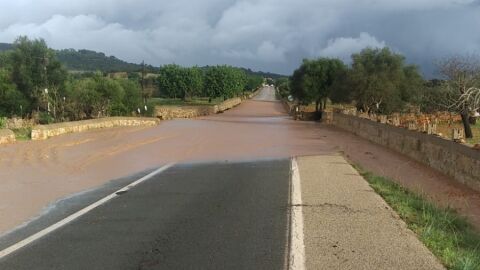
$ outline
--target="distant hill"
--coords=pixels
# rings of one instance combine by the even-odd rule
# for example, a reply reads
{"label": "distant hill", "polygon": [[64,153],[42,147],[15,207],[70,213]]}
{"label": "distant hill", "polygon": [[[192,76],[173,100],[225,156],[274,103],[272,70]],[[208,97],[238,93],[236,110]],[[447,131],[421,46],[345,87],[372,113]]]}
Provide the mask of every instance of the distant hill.
{"label": "distant hill", "polygon": [[[142,70],[142,65],[140,64],[129,63],[113,56],[107,56],[103,53],[89,50],[62,49],[64,50],[57,50],[56,53],[58,59],[69,71],[83,71],[87,72],[91,71],[114,72],[137,72]],[[283,75],[265,72],[257,72],[250,69],[242,68],[247,74],[261,76],[275,79],[281,77],[286,77]],[[0,43],[0,52],[7,50],[13,49],[13,45],[6,43]],[[154,73],[159,68],[148,65],[145,67],[147,72]],[[207,66],[203,68],[209,68]]]}
{"label": "distant hill", "polygon": [[4,43],[0,43],[0,52],[12,49],[13,47],[13,45],[12,44]]}
{"label": "distant hill", "polygon": [[[238,67],[242,70],[248,75],[250,75],[263,76],[261,77],[276,79],[284,77],[288,77],[287,75],[283,75],[279,74],[266,72],[260,71],[254,71],[249,68]],[[204,67],[199,67],[204,70],[209,68],[211,66],[202,66]]]}
{"label": "distant hill", "polygon": [[[116,72],[120,71],[129,72],[142,71],[142,64],[137,64],[129,63],[119,59],[114,56],[106,56],[104,53],[87,50],[64,49],[62,50],[56,51],[57,59],[65,65],[67,69],[71,70],[80,71],[94,71],[98,70],[104,72]],[[153,67],[149,66],[146,68],[149,70],[153,69]]]}
{"label": "distant hill", "polygon": [[261,77],[276,79],[284,77],[288,77],[289,76],[274,73],[258,71],[253,71],[250,69],[241,68],[248,74],[251,75],[263,76]]}

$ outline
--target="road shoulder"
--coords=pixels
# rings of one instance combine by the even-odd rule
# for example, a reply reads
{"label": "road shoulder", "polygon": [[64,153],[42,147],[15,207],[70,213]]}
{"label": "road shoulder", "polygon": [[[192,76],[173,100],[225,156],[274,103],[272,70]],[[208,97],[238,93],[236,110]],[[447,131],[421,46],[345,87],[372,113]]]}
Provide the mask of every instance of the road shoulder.
{"label": "road shoulder", "polygon": [[442,265],[426,247],[417,239],[415,235],[398,216],[345,159],[338,154],[328,156],[314,156],[297,158],[302,188],[302,207],[303,205],[306,263],[306,269],[445,269]]}

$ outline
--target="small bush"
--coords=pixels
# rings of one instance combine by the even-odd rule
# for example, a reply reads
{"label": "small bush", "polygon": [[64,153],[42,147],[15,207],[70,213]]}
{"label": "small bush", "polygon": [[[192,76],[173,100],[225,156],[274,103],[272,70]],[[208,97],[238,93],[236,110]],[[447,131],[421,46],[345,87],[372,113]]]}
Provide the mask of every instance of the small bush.
{"label": "small bush", "polygon": [[2,129],[6,128],[7,122],[7,118],[3,117],[0,117],[0,129]]}
{"label": "small bush", "polygon": [[50,114],[43,112],[42,111],[39,115],[39,123],[43,125],[50,124],[54,123],[54,119]]}
{"label": "small bush", "polygon": [[31,138],[31,128],[22,128],[18,129],[14,129],[12,130],[15,134],[17,140],[30,140]]}

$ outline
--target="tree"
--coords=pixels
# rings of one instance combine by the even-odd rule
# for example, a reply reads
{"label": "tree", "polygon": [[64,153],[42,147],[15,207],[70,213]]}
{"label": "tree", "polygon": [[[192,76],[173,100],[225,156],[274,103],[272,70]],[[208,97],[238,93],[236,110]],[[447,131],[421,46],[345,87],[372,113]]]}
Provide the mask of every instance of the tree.
{"label": "tree", "polygon": [[137,109],[141,103],[141,95],[139,86],[133,82],[126,79],[114,79],[105,77],[101,73],[97,73],[94,77],[90,78],[70,81],[67,86],[68,90],[67,105],[69,112],[73,119],[98,118],[113,115],[128,115]]}
{"label": "tree", "polygon": [[161,67],[159,71],[158,82],[159,91],[161,96],[172,98],[176,98],[181,96],[180,90],[182,87],[182,81],[180,71],[181,67],[176,65],[166,65]]}
{"label": "tree", "polygon": [[352,69],[349,74],[351,82],[352,92],[352,97],[356,101],[357,107],[366,112],[381,113],[388,113],[401,110],[412,95],[413,91],[416,91],[421,77],[418,72],[416,67],[405,65],[405,60],[402,55],[391,52],[389,48],[377,49],[367,48],[357,54],[352,54]]}
{"label": "tree", "polygon": [[[26,37],[19,37],[14,43],[14,51],[10,53],[10,61],[12,68],[12,79],[21,93],[30,100],[31,107],[43,108],[45,110],[49,110],[50,99],[57,99],[58,91],[62,90],[67,77],[66,71],[56,59],[53,50],[49,49],[43,39],[39,39],[31,40]],[[54,93],[53,97],[49,96],[49,93]],[[57,105],[53,104],[53,109]],[[45,89],[49,90],[48,94]]]}
{"label": "tree", "polygon": [[262,76],[254,75],[247,75],[247,77],[245,85],[245,91],[253,91],[263,85],[264,79]]}
{"label": "tree", "polygon": [[353,100],[352,85],[353,85],[351,73],[352,73],[351,69],[346,69],[341,71],[337,74],[337,78],[331,88],[330,99],[333,103],[351,103]]}
{"label": "tree", "polygon": [[203,86],[203,72],[200,68],[196,67],[191,67],[193,68],[183,68],[183,77],[185,82],[184,83],[185,88],[183,89],[184,95],[184,99],[188,98],[192,98],[193,96],[197,96],[202,94]]}
{"label": "tree", "polygon": [[8,72],[4,69],[0,69],[0,116],[10,116],[18,115],[22,116],[23,112],[27,112],[29,108],[29,102],[21,92],[17,90],[16,86],[11,80]]}
{"label": "tree", "polygon": [[340,73],[346,70],[346,66],[340,59],[319,58],[321,59],[311,60],[305,59],[299,69],[295,70],[293,76],[291,77],[292,83],[292,95],[302,103],[305,104],[315,103],[315,108],[317,113],[323,112],[326,106],[326,103],[332,92],[333,88],[332,88]]}
{"label": "tree", "polygon": [[473,56],[454,56],[444,60],[439,63],[439,71],[445,80],[442,86],[445,91],[444,107],[449,110],[459,113],[461,116],[466,138],[472,138],[473,136],[469,120],[469,116],[480,109],[480,58]]}
{"label": "tree", "polygon": [[137,111],[137,109],[142,107],[143,102],[142,98],[141,89],[139,82],[125,79],[119,79],[118,81],[124,92],[123,97],[122,104],[124,109],[123,113],[117,115],[128,115],[133,112]]}
{"label": "tree", "polygon": [[238,95],[242,93],[245,87],[246,81],[246,76],[244,71],[239,69],[228,66],[217,66],[213,67],[209,67],[205,73],[204,94],[210,98],[224,97],[224,99],[233,97]]}
{"label": "tree", "polygon": [[203,86],[203,72],[197,67],[187,68],[176,65],[167,65],[160,68],[158,80],[159,88],[161,95],[173,98],[181,97],[184,101],[193,97],[193,96],[201,94]]}
{"label": "tree", "polygon": [[443,86],[443,81],[437,79],[433,79],[425,82],[421,88],[421,90],[417,98],[416,104],[420,105],[420,111],[428,113],[432,113],[446,109],[443,104],[446,98],[446,92]]}
{"label": "tree", "polygon": [[290,94],[290,82],[289,78],[282,77],[284,78],[278,78],[275,82],[275,87],[277,88],[279,96],[283,98],[287,98]]}

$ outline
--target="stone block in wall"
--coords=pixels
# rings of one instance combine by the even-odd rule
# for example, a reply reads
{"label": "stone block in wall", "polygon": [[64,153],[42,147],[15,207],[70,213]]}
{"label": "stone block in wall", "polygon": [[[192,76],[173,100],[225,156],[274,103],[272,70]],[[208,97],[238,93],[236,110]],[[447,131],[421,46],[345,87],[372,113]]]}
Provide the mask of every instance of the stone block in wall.
{"label": "stone block in wall", "polygon": [[409,122],[407,128],[409,129],[407,130],[411,130],[414,131],[418,129],[417,124],[414,122]]}
{"label": "stone block in wall", "polygon": [[47,139],[50,137],[58,136],[64,134],[81,132],[93,129],[109,128],[114,127],[141,126],[153,126],[157,125],[161,122],[158,118],[126,117],[109,117],[105,118],[61,123],[59,123],[48,125],[41,125],[33,127],[31,135],[32,140],[42,140]]}
{"label": "stone block in wall", "polygon": [[433,123],[429,123],[427,127],[427,134],[432,135],[437,133],[437,124]]}
{"label": "stone block in wall", "polygon": [[8,129],[0,129],[0,144],[3,144],[12,143],[16,141],[16,138],[14,132]]}
{"label": "stone block in wall", "polygon": [[225,111],[234,107],[242,103],[242,98],[236,98],[228,99],[217,105],[210,105],[188,106],[174,106],[170,105],[158,106],[155,107],[155,117],[159,118],[163,120],[179,119],[186,118],[192,118],[210,115]]}
{"label": "stone block in wall", "polygon": [[6,127],[8,129],[14,129],[29,128],[34,126],[34,120],[32,119],[13,118],[12,118],[8,119],[7,118]]}
{"label": "stone block in wall", "polygon": [[462,140],[464,136],[463,136],[464,134],[463,129],[454,128],[453,130],[452,128],[452,138],[454,141],[458,141]]}
{"label": "stone block in wall", "polygon": [[183,118],[191,118],[208,115],[216,113],[216,107],[208,105],[203,105],[199,106],[155,106],[155,116],[163,120],[167,120]]}
{"label": "stone block in wall", "polygon": [[218,109],[218,112],[222,112],[230,109],[240,104],[241,104],[242,100],[239,98],[231,98],[233,99],[228,99],[221,103],[217,105]]}
{"label": "stone block in wall", "polygon": [[379,122],[383,124],[386,124],[387,122],[387,115],[379,115]]}

